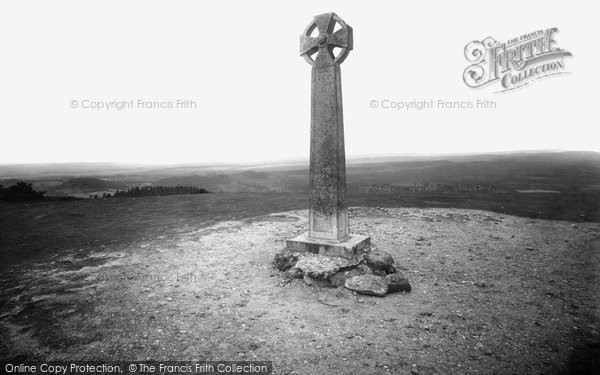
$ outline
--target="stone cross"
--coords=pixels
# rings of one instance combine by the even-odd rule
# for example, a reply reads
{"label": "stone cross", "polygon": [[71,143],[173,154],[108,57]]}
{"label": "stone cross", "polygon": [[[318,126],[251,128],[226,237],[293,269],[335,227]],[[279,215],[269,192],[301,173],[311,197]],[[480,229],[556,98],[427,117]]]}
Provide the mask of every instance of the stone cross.
{"label": "stone cross", "polygon": [[[312,66],[311,133],[310,154],[310,198],[309,221],[309,238],[343,241],[348,235],[348,216],[345,200],[346,180],[341,81],[340,63],[345,59],[352,47],[352,28],[333,13],[317,15],[301,36],[300,41],[300,53]],[[333,52],[335,46],[342,49],[336,58]],[[316,28],[319,34],[316,38],[310,36]],[[342,27],[333,33],[336,22]],[[314,61],[310,54],[316,54]]]}
{"label": "stone cross", "polygon": [[[370,244],[370,237],[353,235],[349,234],[348,213],[345,201],[346,185],[344,135],[340,65],[353,47],[353,39],[352,28],[333,12],[316,16],[300,37],[300,54],[312,67],[311,106],[310,180],[309,233],[287,241],[288,249],[296,251],[307,251],[327,255],[353,257],[358,251]],[[315,37],[311,36],[316,29],[319,34]],[[340,49],[338,55],[334,54],[336,47]],[[335,29],[337,23],[340,29]]]}

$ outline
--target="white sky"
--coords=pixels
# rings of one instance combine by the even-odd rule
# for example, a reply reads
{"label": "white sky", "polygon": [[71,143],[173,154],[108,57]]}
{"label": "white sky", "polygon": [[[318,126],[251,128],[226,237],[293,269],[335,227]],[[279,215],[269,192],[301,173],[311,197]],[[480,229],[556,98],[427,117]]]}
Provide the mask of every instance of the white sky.
{"label": "white sky", "polygon": [[[346,151],[347,155],[487,152],[517,150],[554,149],[600,151],[597,120],[600,58],[596,26],[597,10],[594,2],[524,1],[487,2],[477,1],[398,2],[300,1],[75,1],[2,1],[0,9],[0,163],[104,161],[150,163],[258,161],[308,157],[310,113],[310,67],[298,54],[298,37],[315,14],[334,11],[354,28],[354,49],[342,66]],[[565,61],[571,74],[543,80],[515,92],[494,94],[499,85],[473,91],[462,82],[462,74],[468,63],[462,53],[467,42],[492,36],[502,42],[536,30],[558,27],[557,43],[575,56]],[[370,100],[463,100],[494,99],[497,110],[401,111],[370,108]],[[99,111],[70,107],[70,100],[193,100],[199,104],[197,109]]]}

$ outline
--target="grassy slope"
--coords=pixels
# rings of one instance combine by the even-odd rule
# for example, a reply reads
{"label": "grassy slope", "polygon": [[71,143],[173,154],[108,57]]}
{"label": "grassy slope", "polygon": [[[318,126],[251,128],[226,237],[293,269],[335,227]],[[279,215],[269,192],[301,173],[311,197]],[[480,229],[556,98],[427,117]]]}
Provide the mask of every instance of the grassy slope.
{"label": "grassy slope", "polygon": [[[276,212],[308,208],[308,194],[280,193],[276,194],[224,193],[215,194],[93,200],[51,201],[28,203],[0,203],[0,227],[2,231],[0,238],[0,264],[6,265],[34,257],[65,250],[76,249],[83,251],[100,246],[111,247],[128,244],[145,238],[171,234],[201,228],[223,220],[246,218]],[[451,207],[489,210],[513,215],[549,219],[580,221],[600,221],[598,196],[582,194],[433,194],[383,194],[349,193],[348,206],[393,207]]]}

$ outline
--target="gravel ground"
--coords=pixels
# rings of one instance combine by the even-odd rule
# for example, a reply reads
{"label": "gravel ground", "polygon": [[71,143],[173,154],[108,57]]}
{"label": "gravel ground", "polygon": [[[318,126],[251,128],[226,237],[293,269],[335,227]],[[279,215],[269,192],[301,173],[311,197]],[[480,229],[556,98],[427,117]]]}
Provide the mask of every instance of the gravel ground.
{"label": "gravel ground", "polygon": [[598,373],[600,353],[599,317],[600,224],[529,219],[475,210],[391,208],[351,208],[351,232],[370,234],[375,245],[393,256],[399,269],[411,281],[413,292],[388,295],[383,298],[357,295],[345,289],[318,289],[299,280],[286,280],[271,266],[274,255],[285,246],[285,240],[307,230],[307,211],[292,211],[236,221],[223,221],[202,229],[150,237],[128,246],[99,245],[93,252],[60,252],[32,265],[15,265],[0,276],[2,291],[0,313],[0,357],[4,360],[273,360],[275,374],[527,374]]}

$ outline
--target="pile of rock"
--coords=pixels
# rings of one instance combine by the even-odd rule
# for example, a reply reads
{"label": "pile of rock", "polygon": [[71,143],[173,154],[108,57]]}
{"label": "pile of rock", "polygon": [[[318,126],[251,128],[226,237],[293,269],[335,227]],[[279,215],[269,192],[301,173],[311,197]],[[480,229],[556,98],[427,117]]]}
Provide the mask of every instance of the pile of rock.
{"label": "pile of rock", "polygon": [[285,273],[286,277],[295,278],[303,278],[308,284],[326,287],[338,287],[342,285],[348,289],[364,294],[378,296],[384,296],[389,293],[398,292],[411,292],[411,285],[406,278],[396,270],[394,261],[391,255],[383,251],[372,249],[362,252],[357,256],[350,259],[306,252],[296,252],[285,249],[275,256],[275,265],[278,270]]}

